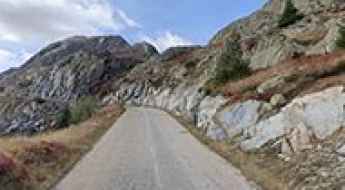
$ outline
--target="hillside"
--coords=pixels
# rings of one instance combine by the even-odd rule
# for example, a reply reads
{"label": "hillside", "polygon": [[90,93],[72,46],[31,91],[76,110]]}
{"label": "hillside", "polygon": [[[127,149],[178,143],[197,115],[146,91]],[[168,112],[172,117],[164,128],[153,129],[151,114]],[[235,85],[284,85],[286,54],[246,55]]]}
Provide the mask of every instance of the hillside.
{"label": "hillside", "polygon": [[[56,115],[87,96],[95,97],[101,106],[115,103],[142,106],[151,106],[168,111],[193,125],[191,130],[222,155],[238,165],[248,176],[267,189],[344,189],[345,179],[345,132],[343,128],[345,121],[345,96],[344,92],[345,76],[345,51],[337,46],[337,41],[340,37],[340,30],[344,25],[345,3],[341,0],[270,0],[261,9],[249,16],[231,24],[217,33],[206,46],[173,47],[160,54],[154,47],[147,43],[131,45],[119,36],[97,37],[75,37],[52,44],[42,50],[21,67],[0,74],[0,132],[5,135],[14,134],[33,134],[46,130],[58,128]],[[294,20],[282,21],[289,1],[296,8]],[[246,164],[252,165],[259,171],[267,173],[269,177],[261,178],[250,172]],[[274,185],[267,178],[272,177],[276,178]],[[244,156],[232,156],[231,153]],[[247,163],[238,159],[244,159]]]}
{"label": "hillside", "polygon": [[42,50],[21,67],[1,74],[0,87],[0,94],[1,98],[0,103],[0,132],[4,134],[13,133],[24,133],[28,134],[58,127],[56,124],[56,115],[67,108],[69,104],[77,101],[80,97],[97,95],[98,91],[97,87],[109,81],[118,79],[131,69],[136,65],[142,63],[152,55],[157,53],[155,48],[145,43],[139,44],[132,46],[119,36],[108,36],[103,37],[75,37],[54,43],[50,45]]}

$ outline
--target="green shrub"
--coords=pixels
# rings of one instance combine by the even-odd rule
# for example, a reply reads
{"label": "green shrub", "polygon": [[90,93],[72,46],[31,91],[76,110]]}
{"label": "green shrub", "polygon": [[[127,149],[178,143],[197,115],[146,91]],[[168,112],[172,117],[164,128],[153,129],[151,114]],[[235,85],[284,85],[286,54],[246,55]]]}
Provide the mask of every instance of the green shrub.
{"label": "green shrub", "polygon": [[225,50],[223,51],[218,60],[214,75],[211,79],[211,81],[213,85],[218,86],[224,84],[229,81],[235,81],[243,78],[247,76],[251,73],[249,66],[249,62],[246,61],[242,59],[242,52],[240,52],[240,48],[237,42],[228,42]]}
{"label": "green shrub", "polygon": [[214,75],[213,81],[217,84],[224,84],[229,81],[233,81],[241,79],[249,75],[250,73],[249,65],[248,62],[243,61],[239,61],[235,64],[231,64],[230,62],[232,61],[236,61],[233,59],[229,59],[227,64],[222,64],[217,67],[215,77]]}
{"label": "green shrub", "polygon": [[98,106],[96,98],[92,97],[82,97],[75,105],[71,107],[70,111],[71,115],[70,119],[70,123],[75,124],[77,124],[90,118],[95,112],[98,108]]}
{"label": "green shrub", "polygon": [[57,114],[56,119],[56,126],[59,128],[67,127],[69,125],[71,117],[71,113],[69,109],[70,108],[66,108],[61,111],[61,112]]}
{"label": "green shrub", "polygon": [[190,69],[192,69],[196,67],[197,63],[195,60],[190,60],[185,64],[185,68],[189,70]]}
{"label": "green shrub", "polygon": [[56,120],[56,126],[59,128],[67,127],[71,124],[77,124],[86,120],[90,118],[95,112],[98,108],[97,100],[93,97],[82,97],[82,98],[78,100],[76,104],[71,107],[68,107],[64,109],[56,115],[55,122]]}
{"label": "green shrub", "polygon": [[339,30],[339,35],[336,41],[336,47],[339,49],[345,49],[345,27],[343,26],[341,26]]}
{"label": "green shrub", "polygon": [[296,8],[291,0],[287,0],[285,8],[283,13],[281,17],[280,18],[278,25],[281,28],[283,28],[293,24],[300,20],[304,18],[304,15],[298,13],[298,9]]}

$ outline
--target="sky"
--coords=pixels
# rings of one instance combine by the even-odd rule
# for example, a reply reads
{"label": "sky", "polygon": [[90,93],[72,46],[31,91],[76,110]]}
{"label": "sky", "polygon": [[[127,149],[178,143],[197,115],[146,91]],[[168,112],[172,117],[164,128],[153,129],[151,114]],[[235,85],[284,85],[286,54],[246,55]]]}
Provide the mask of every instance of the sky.
{"label": "sky", "polygon": [[0,72],[13,67],[18,67],[41,49],[52,42],[76,35],[84,35],[88,36],[97,35],[121,35],[131,43],[146,41],[154,45],[161,52],[172,46],[197,44],[202,45],[207,44],[215,33],[233,21],[249,14],[263,6],[266,0],[252,0],[248,1],[228,0],[207,1],[205,0],[176,0],[172,1],[164,0],[0,0]]}

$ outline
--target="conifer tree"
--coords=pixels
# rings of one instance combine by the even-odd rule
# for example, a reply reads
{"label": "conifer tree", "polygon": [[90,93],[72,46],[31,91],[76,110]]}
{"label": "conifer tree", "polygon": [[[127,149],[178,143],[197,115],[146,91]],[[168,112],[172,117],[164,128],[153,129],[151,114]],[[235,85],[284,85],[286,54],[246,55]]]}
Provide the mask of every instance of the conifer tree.
{"label": "conifer tree", "polygon": [[280,19],[278,24],[280,28],[283,28],[293,24],[302,19],[303,19],[304,16],[303,15],[298,13],[298,10],[294,5],[292,1],[293,0],[287,0],[285,8],[283,13]]}
{"label": "conifer tree", "polygon": [[344,26],[340,26],[339,32],[338,36],[339,35],[336,41],[336,47],[339,49],[345,49],[345,28]]}

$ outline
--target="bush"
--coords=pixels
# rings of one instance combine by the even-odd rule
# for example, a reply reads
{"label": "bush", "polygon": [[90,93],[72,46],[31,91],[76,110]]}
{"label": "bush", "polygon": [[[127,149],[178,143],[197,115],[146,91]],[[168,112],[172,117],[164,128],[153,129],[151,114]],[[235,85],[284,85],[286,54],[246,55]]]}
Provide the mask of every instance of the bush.
{"label": "bush", "polygon": [[56,126],[59,128],[67,127],[71,124],[77,124],[84,121],[88,119],[95,113],[98,108],[97,100],[93,97],[83,97],[79,100],[78,100],[76,104],[71,107],[68,107],[64,109],[56,115],[55,122],[56,120]]}
{"label": "bush", "polygon": [[70,110],[71,115],[70,119],[70,123],[75,124],[77,124],[88,119],[95,113],[98,108],[98,106],[96,98],[92,97],[82,97]]}
{"label": "bush", "polygon": [[[250,73],[249,65],[248,63],[243,61],[240,61],[236,63],[238,64],[222,64],[217,67],[216,72],[216,73],[213,79],[216,84],[224,84],[229,81],[231,80],[233,81],[241,79],[249,75]],[[230,59],[229,59],[228,62],[235,61]]]}
{"label": "bush", "polygon": [[285,9],[281,17],[280,18],[278,25],[281,28],[283,28],[293,24],[300,20],[304,18],[304,15],[298,13],[298,10],[294,5],[291,0],[287,0],[286,4]]}
{"label": "bush", "polygon": [[70,108],[66,108],[61,111],[61,112],[57,114],[56,119],[56,124],[58,128],[61,128],[66,127],[70,124],[71,114],[71,113],[69,109]]}
{"label": "bush", "polygon": [[345,27],[343,26],[341,26],[339,30],[339,35],[336,41],[336,45],[337,49],[345,49]]}
{"label": "bush", "polygon": [[197,64],[198,63],[194,60],[190,60],[185,64],[185,68],[189,70],[195,68]]}
{"label": "bush", "polygon": [[249,66],[249,62],[246,61],[242,59],[242,52],[240,52],[240,48],[237,42],[229,42],[231,43],[227,43],[227,46],[220,56],[215,71],[213,78],[211,80],[212,83],[216,86],[222,85],[231,80],[233,81],[241,79],[247,76],[251,73]]}

